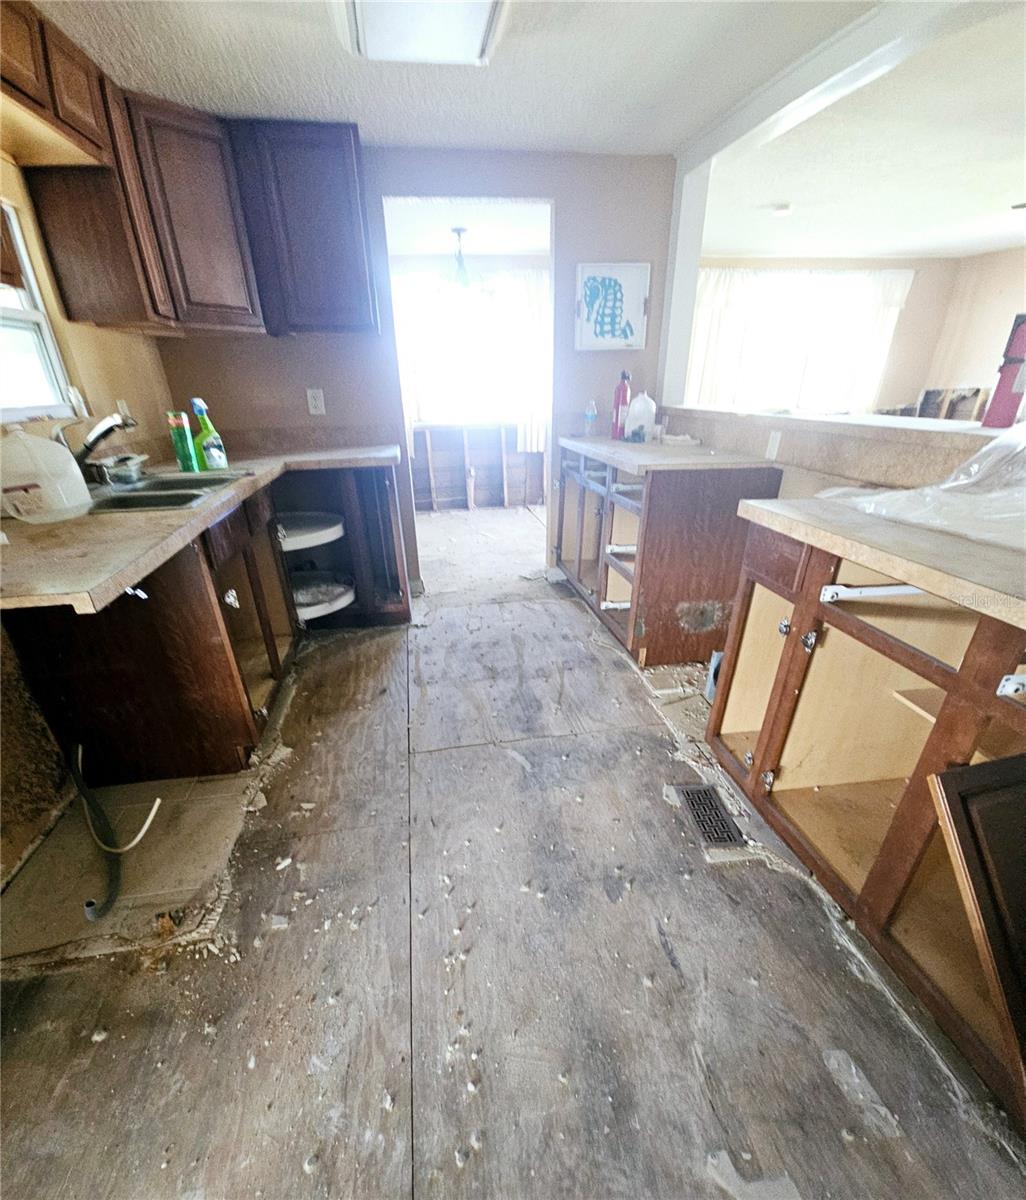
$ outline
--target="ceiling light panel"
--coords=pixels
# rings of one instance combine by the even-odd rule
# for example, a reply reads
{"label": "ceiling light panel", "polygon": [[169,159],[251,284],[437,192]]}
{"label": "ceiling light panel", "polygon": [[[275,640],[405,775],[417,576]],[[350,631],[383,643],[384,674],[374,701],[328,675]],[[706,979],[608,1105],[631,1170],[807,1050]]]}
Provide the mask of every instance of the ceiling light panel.
{"label": "ceiling light panel", "polygon": [[505,6],[503,0],[404,0],[332,0],[332,9],[340,35],[350,51],[370,60],[448,65],[485,65],[496,43]]}

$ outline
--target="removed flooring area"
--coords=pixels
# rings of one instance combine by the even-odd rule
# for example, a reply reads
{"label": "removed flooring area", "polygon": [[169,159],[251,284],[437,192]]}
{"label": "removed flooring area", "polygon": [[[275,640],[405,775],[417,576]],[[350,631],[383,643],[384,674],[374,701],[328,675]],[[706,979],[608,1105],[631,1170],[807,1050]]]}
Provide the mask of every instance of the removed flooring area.
{"label": "removed flooring area", "polygon": [[[1023,1194],[1023,1149],[893,1002],[833,909],[799,869],[772,853],[712,865],[686,815],[666,800],[665,787],[696,781],[704,749],[666,726],[643,678],[581,604],[538,577],[523,598],[504,600],[515,580],[497,576],[436,597],[418,628],[335,635],[311,644],[302,655],[281,738],[293,750],[266,789],[267,807],[248,816],[234,856],[234,889],[220,927],[237,940],[240,962],[180,952],[145,961],[127,954],[4,987],[3,1170],[10,1194],[120,1200],[486,1197],[496,1200],[824,1200],[1010,1200]],[[420,526],[458,537],[446,514]]]}

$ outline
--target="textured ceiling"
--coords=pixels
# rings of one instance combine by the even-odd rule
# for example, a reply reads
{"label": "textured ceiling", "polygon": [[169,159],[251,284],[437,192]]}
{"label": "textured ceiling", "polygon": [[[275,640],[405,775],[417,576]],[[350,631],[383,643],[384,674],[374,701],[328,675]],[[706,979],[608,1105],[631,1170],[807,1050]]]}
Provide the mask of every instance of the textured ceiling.
{"label": "textured ceiling", "polygon": [[501,39],[487,68],[379,63],[351,57],[339,42],[327,0],[281,2],[152,0],[42,0],[37,6],[96,59],[110,75],[125,86],[224,114],[357,121],[364,141],[378,145],[591,151],[615,153],[671,153],[762,84],[874,5],[820,0],[753,2],[628,2],[554,3],[513,0]]}
{"label": "textured ceiling", "polygon": [[[703,246],[706,255],[799,256],[956,256],[1023,245],[1026,240],[1026,213],[1010,207],[1026,199],[1026,98],[1023,54],[1026,7],[940,40],[879,80],[845,98],[796,129],[761,148],[720,156],[713,169]],[[770,215],[773,204],[792,203],[792,215],[782,219]]]}

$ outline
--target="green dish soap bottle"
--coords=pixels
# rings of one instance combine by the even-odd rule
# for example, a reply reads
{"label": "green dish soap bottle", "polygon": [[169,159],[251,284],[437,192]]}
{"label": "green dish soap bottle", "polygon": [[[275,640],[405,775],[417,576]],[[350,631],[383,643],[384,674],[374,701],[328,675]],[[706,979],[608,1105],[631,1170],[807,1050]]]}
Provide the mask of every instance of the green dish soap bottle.
{"label": "green dish soap bottle", "polygon": [[207,404],[202,398],[194,397],[191,402],[200,429],[193,440],[200,470],[227,470],[228,462],[222,439],[210,421]]}

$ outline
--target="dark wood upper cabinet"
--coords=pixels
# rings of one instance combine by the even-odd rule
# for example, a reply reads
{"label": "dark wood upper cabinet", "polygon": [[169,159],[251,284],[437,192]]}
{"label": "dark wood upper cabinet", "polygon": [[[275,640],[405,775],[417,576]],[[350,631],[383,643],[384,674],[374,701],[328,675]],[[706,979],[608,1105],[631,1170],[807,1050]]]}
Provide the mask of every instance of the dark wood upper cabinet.
{"label": "dark wood upper cabinet", "polygon": [[53,110],[59,120],[102,149],[109,147],[110,139],[101,87],[101,73],[92,60],[49,21],[43,23],[43,35],[50,76]]}
{"label": "dark wood upper cabinet", "polygon": [[229,141],[222,123],[217,118],[178,105],[129,93],[126,99],[142,179],[178,319],[185,325],[210,328],[261,328],[263,324]]}
{"label": "dark wood upper cabinet", "polygon": [[150,308],[152,316],[158,320],[174,320],[177,315],[140,168],[124,93],[109,80],[104,80],[104,92],[117,172],[136,245],[140,267],[140,282],[143,292],[143,304]]}
{"label": "dark wood upper cabinet", "polygon": [[19,0],[5,0],[0,9],[0,77],[6,85],[46,110],[51,111],[50,87],[46,69],[42,19],[30,5]]}
{"label": "dark wood upper cabinet", "polygon": [[356,125],[257,120],[227,121],[235,154],[266,327],[269,333],[378,329],[378,317],[371,267]]}

